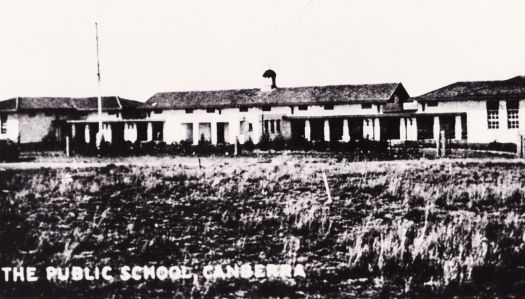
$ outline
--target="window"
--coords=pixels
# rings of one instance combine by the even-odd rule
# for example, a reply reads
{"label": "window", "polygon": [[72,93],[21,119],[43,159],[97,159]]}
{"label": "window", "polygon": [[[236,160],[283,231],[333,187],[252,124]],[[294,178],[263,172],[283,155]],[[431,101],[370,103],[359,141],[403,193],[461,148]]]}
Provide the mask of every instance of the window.
{"label": "window", "polygon": [[511,129],[515,129],[519,128],[519,102],[517,101],[507,101],[507,110],[508,128]]}
{"label": "window", "polygon": [[434,107],[438,106],[438,102],[436,101],[429,101],[428,104],[429,107]]}
{"label": "window", "polygon": [[248,125],[248,131],[251,132],[253,131],[253,125],[254,124],[250,123]]}
{"label": "window", "polygon": [[193,113],[193,109],[189,108],[186,108],[185,111],[185,113],[189,114]]}
{"label": "window", "polygon": [[7,132],[7,115],[1,115],[0,118],[0,134],[6,134]]}
{"label": "window", "polygon": [[262,109],[262,111],[271,111],[271,106],[263,106]]}
{"label": "window", "polygon": [[308,106],[306,105],[300,105],[299,107],[298,105],[298,110],[304,111],[308,110]]}
{"label": "window", "polygon": [[377,104],[377,112],[380,113],[381,111],[381,105],[379,104]]}
{"label": "window", "polygon": [[[265,120],[264,123],[264,132],[267,134],[273,134],[280,133],[281,131],[281,120]],[[250,126],[250,132],[251,130],[251,123],[249,124]]]}
{"label": "window", "polygon": [[372,104],[370,103],[362,103],[361,105],[362,109],[370,109],[372,108]]}
{"label": "window", "polygon": [[215,111],[215,109],[213,108],[207,108],[206,111],[208,113],[214,113]]}
{"label": "window", "polygon": [[426,107],[425,103],[421,103],[422,112],[426,111],[425,110],[425,105]]}
{"label": "window", "polygon": [[334,105],[332,104],[325,104],[324,106],[324,110],[332,110],[334,109]]}
{"label": "window", "polygon": [[240,107],[239,110],[241,112],[248,112],[248,107]]}
{"label": "window", "polygon": [[487,116],[488,128],[491,129],[498,129],[499,127],[499,105],[498,101],[487,101]]}
{"label": "window", "polygon": [[[182,125],[185,129],[185,140],[191,142],[193,142],[193,132],[194,128],[193,127],[193,123],[183,123]],[[195,128],[196,130],[199,128]]]}
{"label": "window", "polygon": [[154,114],[161,114],[162,113],[162,109],[157,109],[153,110]]}

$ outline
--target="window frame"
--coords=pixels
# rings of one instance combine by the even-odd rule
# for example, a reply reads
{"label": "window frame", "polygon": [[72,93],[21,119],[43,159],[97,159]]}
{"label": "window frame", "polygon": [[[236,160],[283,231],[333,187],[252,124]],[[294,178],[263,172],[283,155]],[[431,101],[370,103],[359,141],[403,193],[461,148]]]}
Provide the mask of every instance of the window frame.
{"label": "window frame", "polygon": [[506,102],[507,110],[507,128],[510,129],[519,129],[519,101],[515,101],[509,100]]}
{"label": "window frame", "polygon": [[500,123],[499,112],[499,102],[497,101],[488,101],[486,102],[487,122],[487,128],[490,130],[496,130],[500,128],[499,123]]}

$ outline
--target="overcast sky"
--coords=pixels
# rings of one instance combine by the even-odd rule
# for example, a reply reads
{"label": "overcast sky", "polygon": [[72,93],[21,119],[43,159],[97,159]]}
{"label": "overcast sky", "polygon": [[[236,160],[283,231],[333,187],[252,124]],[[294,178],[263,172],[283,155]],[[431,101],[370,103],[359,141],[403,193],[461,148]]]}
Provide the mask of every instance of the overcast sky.
{"label": "overcast sky", "polygon": [[13,1],[0,1],[0,99],[19,96],[97,96],[96,74],[95,21],[99,21],[102,80],[102,93],[144,101],[158,91],[168,91],[258,88],[263,84],[261,75],[269,66],[277,72],[277,85],[283,87],[316,85],[402,82],[413,97],[456,81],[506,79],[518,75],[525,75],[525,1],[428,1],[414,0],[392,1],[322,1],[316,0],[294,1],[107,1]]}

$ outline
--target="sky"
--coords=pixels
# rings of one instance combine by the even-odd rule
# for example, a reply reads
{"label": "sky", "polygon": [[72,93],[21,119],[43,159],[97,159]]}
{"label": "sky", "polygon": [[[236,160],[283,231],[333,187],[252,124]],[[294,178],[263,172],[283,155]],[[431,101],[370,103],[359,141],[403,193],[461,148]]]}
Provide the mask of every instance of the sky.
{"label": "sky", "polygon": [[416,96],[457,81],[500,80],[525,74],[525,1],[448,0],[444,1],[411,0],[357,1],[318,0],[260,1],[158,1],[104,0],[86,1],[0,0],[0,100],[20,96],[97,96],[95,22],[99,23],[100,56],[102,79],[102,94],[144,101],[157,92],[174,91],[258,88],[265,84],[262,74],[269,67],[277,72],[277,86],[286,87],[321,85],[402,82],[411,96]]}

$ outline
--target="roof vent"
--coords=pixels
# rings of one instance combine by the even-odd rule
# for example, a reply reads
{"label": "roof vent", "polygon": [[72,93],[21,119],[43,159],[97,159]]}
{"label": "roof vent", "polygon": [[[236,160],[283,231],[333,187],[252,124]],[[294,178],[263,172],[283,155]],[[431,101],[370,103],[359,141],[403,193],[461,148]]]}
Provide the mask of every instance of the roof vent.
{"label": "roof vent", "polygon": [[269,69],[265,71],[262,76],[264,78],[271,79],[271,85],[266,85],[264,86],[264,90],[272,90],[277,88],[276,83],[276,72],[270,69]]}

